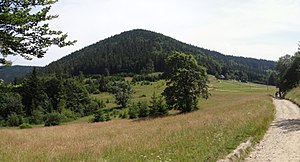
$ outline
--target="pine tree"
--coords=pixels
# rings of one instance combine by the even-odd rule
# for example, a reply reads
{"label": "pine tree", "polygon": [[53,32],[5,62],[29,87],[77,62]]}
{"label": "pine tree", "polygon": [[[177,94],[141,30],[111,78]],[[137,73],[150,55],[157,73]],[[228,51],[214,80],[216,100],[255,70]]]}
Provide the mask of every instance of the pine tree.
{"label": "pine tree", "polygon": [[144,117],[148,117],[149,115],[149,109],[147,103],[148,102],[143,101],[145,102],[138,102],[137,107],[138,105],[139,111],[139,115],[137,115],[141,118]]}
{"label": "pine tree", "polygon": [[149,109],[150,109],[149,114],[151,116],[158,116],[159,114],[159,106],[158,99],[155,92],[154,92],[152,96],[151,97]]}
{"label": "pine tree", "polygon": [[129,107],[129,109],[128,114],[130,119],[134,119],[138,117],[139,112],[138,111],[138,107],[136,103],[132,103]]}

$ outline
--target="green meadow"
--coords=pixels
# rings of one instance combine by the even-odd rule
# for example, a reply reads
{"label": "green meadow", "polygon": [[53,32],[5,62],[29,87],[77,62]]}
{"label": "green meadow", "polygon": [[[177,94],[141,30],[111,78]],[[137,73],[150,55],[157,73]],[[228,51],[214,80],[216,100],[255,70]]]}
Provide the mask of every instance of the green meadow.
{"label": "green meadow", "polygon": [[[134,120],[115,118],[107,122],[91,123],[87,122],[93,117],[88,117],[69,123],[60,126],[46,127],[38,127],[30,129],[6,128],[0,129],[1,138],[0,141],[0,161],[215,161],[225,156],[233,150],[242,142],[246,141],[249,137],[253,137],[255,143],[260,140],[267,129],[274,116],[274,107],[272,103],[271,95],[275,93],[275,87],[268,86],[250,83],[244,83],[228,80],[230,81],[217,80],[210,76],[210,91],[211,95],[208,100],[201,99],[199,102],[199,110],[189,113],[184,114],[172,113],[167,117],[138,119]],[[162,80],[145,85],[141,83],[137,83],[133,86],[134,92],[132,101],[136,102],[141,101],[149,101],[153,93],[160,94],[165,87],[165,81]],[[105,101],[107,109],[114,109],[118,107],[114,102],[114,97],[107,93],[96,94],[90,97]]]}

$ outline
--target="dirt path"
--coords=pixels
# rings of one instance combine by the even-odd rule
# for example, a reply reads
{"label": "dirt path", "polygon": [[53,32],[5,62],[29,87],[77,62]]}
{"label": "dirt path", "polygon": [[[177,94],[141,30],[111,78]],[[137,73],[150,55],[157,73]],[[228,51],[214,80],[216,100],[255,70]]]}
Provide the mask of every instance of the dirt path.
{"label": "dirt path", "polygon": [[266,161],[279,162],[300,162],[300,108],[291,102],[286,100],[273,99],[276,109],[276,114],[275,119],[266,133],[262,141],[256,146],[254,151],[250,153],[249,157],[244,161],[249,161],[262,162]]}

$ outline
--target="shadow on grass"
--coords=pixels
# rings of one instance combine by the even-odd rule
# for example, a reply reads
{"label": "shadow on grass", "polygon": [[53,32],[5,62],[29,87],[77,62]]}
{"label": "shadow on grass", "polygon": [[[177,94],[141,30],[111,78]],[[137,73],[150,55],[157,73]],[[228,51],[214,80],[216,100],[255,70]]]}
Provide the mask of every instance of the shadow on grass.
{"label": "shadow on grass", "polygon": [[287,134],[289,132],[300,131],[300,119],[285,119],[287,120],[283,120],[275,122],[272,126],[274,126],[282,129],[286,131]]}

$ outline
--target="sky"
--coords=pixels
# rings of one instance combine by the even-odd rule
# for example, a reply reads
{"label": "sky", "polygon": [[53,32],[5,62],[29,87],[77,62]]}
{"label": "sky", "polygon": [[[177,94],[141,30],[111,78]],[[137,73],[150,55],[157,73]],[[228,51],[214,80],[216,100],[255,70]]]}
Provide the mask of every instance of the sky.
{"label": "sky", "polygon": [[55,47],[50,47],[44,58],[27,61],[19,57],[8,57],[16,65],[27,65],[44,66],[69,54],[75,51],[104,39],[122,32],[134,29],[144,29],[154,31],[171,37],[183,42],[208,49],[214,50],[227,55],[242,56],[276,61],[280,57],[286,54],[294,54],[298,49],[298,44],[300,40],[300,0],[60,0],[52,6],[51,14],[59,14],[58,18],[48,22],[51,28],[57,30],[61,30],[69,35],[69,39],[79,41],[73,46],[61,48]]}

